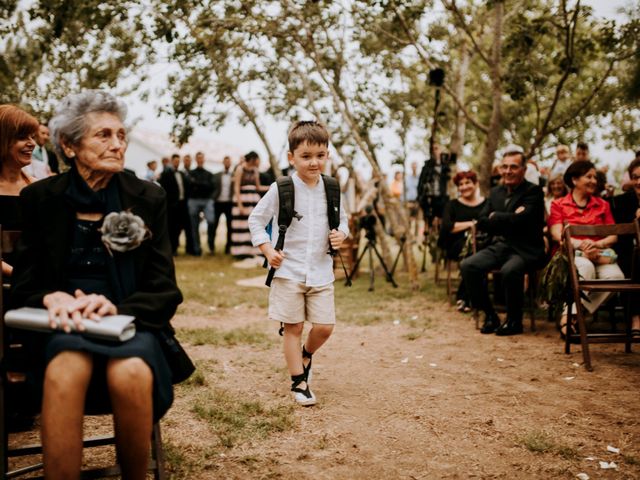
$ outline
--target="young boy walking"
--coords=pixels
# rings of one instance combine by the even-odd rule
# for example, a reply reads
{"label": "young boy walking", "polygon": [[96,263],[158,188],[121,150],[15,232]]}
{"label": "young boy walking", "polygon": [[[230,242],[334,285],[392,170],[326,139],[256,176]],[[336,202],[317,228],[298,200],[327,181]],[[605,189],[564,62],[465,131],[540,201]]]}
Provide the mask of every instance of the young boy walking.
{"label": "young boy walking", "polygon": [[[340,223],[338,228],[330,231],[326,195],[321,173],[328,158],[329,134],[323,125],[315,121],[298,121],[290,128],[288,139],[289,146],[288,159],[295,171],[292,176],[294,195],[295,215],[286,232],[286,240],[282,250],[276,250],[274,246],[277,242],[277,227],[273,231],[274,238],[270,239],[264,229],[273,217],[274,225],[278,225],[279,199],[277,184],[272,184],[268,192],[258,203],[249,217],[249,224],[253,245],[258,247],[265,256],[270,266],[276,269],[269,296],[269,318],[284,325],[284,354],[292,382],[291,390],[297,403],[305,406],[314,405],[317,399],[310,388],[311,378],[312,357],[331,335],[335,324],[333,258],[328,254],[329,246],[337,250],[349,233],[346,212],[340,206]],[[301,350],[301,340],[305,320],[311,323],[312,327]]]}

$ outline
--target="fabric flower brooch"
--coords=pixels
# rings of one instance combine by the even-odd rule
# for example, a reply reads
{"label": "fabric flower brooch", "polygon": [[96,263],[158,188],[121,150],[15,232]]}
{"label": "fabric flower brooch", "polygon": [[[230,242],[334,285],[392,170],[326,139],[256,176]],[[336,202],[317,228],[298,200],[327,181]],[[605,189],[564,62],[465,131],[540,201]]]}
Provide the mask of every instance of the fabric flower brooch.
{"label": "fabric flower brooch", "polygon": [[122,252],[126,252],[134,249],[141,245],[143,241],[151,237],[151,232],[140,217],[128,211],[109,213],[104,219],[103,223],[100,229],[102,235],[101,239],[111,255],[113,251]]}

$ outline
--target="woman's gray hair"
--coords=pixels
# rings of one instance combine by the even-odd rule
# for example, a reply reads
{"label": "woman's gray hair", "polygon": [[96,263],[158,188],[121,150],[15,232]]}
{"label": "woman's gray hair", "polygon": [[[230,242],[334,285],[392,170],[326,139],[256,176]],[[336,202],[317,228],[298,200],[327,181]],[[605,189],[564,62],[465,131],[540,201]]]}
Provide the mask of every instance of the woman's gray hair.
{"label": "woman's gray hair", "polygon": [[91,113],[104,112],[115,114],[124,123],[127,112],[126,104],[111,94],[102,90],[87,90],[82,92],[68,95],[58,105],[54,116],[49,123],[52,141],[56,152],[68,164],[72,161],[64,152],[61,145],[62,139],[72,145],[78,145],[87,131],[88,125],[86,121],[86,116]]}

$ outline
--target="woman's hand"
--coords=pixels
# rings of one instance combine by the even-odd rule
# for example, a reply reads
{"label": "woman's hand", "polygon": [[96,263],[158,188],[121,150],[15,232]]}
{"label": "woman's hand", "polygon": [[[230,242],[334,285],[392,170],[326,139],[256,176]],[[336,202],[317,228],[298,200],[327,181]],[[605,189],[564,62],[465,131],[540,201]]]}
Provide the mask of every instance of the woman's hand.
{"label": "woman's hand", "polygon": [[96,321],[98,321],[104,316],[117,314],[117,307],[107,298],[103,295],[95,294],[86,294],[79,289],[74,292],[77,303],[76,308],[82,312],[82,317]]}
{"label": "woman's hand", "polygon": [[52,329],[59,328],[68,333],[71,331],[71,324],[72,321],[77,331],[84,331],[83,318],[98,321],[104,316],[117,314],[117,308],[107,298],[102,295],[92,294],[87,295],[79,289],[74,292],[74,296],[64,292],[59,291],[46,295],[43,300],[44,306],[48,309],[49,313],[50,325]]}

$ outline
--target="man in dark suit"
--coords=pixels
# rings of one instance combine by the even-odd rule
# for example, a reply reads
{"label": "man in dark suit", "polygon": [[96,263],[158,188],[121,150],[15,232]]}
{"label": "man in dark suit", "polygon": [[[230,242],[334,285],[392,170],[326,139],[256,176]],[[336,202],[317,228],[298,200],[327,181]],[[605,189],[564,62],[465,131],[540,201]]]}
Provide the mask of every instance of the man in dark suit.
{"label": "man in dark suit", "polygon": [[213,175],[214,188],[212,196],[215,202],[214,211],[214,219],[213,223],[210,227],[208,239],[209,239],[209,249],[212,254],[215,248],[215,235],[221,215],[225,215],[227,231],[225,250],[225,254],[229,254],[231,245],[231,221],[232,217],[231,213],[233,204],[233,172],[231,168],[231,158],[228,156],[224,156],[223,163],[224,170]]}
{"label": "man in dark suit", "polygon": [[[477,221],[477,228],[490,234],[492,238],[489,246],[461,262],[461,272],[470,293],[472,306],[485,313],[485,320],[481,330],[483,334],[512,335],[522,333],[522,324],[524,293],[524,276],[527,271],[540,265],[544,260],[543,228],[544,224],[544,198],[541,188],[525,180],[526,162],[523,150],[519,147],[514,145],[505,148],[500,168],[503,182],[492,189],[487,202]],[[488,272],[500,268],[507,313],[506,321],[501,324],[488,295],[486,276]]]}
{"label": "man in dark suit", "polygon": [[163,171],[160,177],[159,182],[166,192],[167,196],[167,216],[170,240],[172,246],[173,254],[176,255],[179,244],[179,238],[180,234],[184,229],[187,239],[187,253],[193,254],[193,246],[190,241],[192,237],[187,202],[189,195],[189,182],[185,173],[179,170],[180,162],[180,156],[174,153],[171,158],[171,167]]}

